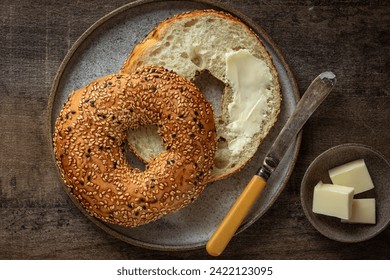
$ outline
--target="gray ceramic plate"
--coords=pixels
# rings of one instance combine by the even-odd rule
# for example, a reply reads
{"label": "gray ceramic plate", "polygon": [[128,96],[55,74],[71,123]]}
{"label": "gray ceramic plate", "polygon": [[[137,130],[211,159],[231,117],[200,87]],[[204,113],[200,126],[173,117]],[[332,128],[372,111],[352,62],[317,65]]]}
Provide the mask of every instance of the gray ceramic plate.
{"label": "gray ceramic plate", "polygon": [[[50,138],[53,131],[54,124],[62,105],[67,98],[69,92],[85,85],[96,78],[118,71],[127,56],[135,45],[148,34],[157,23],[173,15],[186,11],[209,8],[226,11],[240,18],[256,32],[264,42],[272,57],[279,73],[282,88],[283,102],[279,121],[249,164],[241,171],[226,179],[210,184],[194,204],[176,213],[167,216],[160,220],[138,228],[125,228],[104,223],[89,216],[80,208],[94,223],[108,233],[126,242],[143,247],[161,250],[184,250],[198,248],[204,245],[241,191],[256,172],[265,154],[283,125],[294,110],[299,99],[299,93],[293,76],[280,51],[262,28],[258,26],[245,16],[227,7],[203,1],[138,1],[122,7],[105,16],[89,28],[76,42],[70,50],[61,65],[53,84],[49,106],[50,118]],[[269,182],[267,187],[262,196],[238,232],[242,231],[263,215],[274,202],[283,189],[295,164],[300,144],[300,134],[292,144],[285,157]],[[136,158],[129,162],[136,166]]]}
{"label": "gray ceramic plate", "polygon": [[[329,149],[323,153],[314,160],[307,170],[302,182],[301,189],[301,200],[304,211],[308,219],[317,230],[325,236],[331,239],[342,242],[358,242],[370,239],[384,230],[390,222],[390,164],[380,153],[367,146],[356,144],[345,144]],[[354,224],[341,223],[339,219],[318,214],[312,212],[313,191],[315,186],[320,180],[326,183],[331,183],[328,173],[329,169],[357,159],[364,159],[375,187],[373,190],[358,194],[355,198],[376,198],[376,225]]]}

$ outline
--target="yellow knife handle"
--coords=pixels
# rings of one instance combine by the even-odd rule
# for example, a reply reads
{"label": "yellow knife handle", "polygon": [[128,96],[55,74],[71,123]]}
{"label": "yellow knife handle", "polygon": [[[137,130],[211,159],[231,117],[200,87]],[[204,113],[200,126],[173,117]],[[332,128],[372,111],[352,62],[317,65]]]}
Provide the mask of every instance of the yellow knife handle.
{"label": "yellow knife handle", "polygon": [[218,256],[222,253],[241,224],[249,212],[251,208],[262,191],[266,185],[266,181],[258,175],[255,175],[248,184],[243,191],[239,197],[233,205],[227,214],[206,245],[206,249],[208,253],[212,256]]}

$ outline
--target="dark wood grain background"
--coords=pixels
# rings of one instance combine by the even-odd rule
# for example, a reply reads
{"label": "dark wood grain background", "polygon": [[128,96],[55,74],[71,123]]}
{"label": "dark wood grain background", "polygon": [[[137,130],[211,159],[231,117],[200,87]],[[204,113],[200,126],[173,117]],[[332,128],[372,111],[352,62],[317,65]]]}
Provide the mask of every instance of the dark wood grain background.
{"label": "dark wood grain background", "polygon": [[[229,0],[221,2],[232,6],[252,19],[266,30],[283,52],[296,78],[299,88],[302,93],[316,75],[325,70],[333,70],[338,76],[337,87],[304,128],[301,148],[296,166],[285,190],[270,210],[255,224],[235,238],[221,258],[232,259],[390,259],[390,228],[368,241],[355,244],[345,244],[327,239],[315,230],[304,215],[299,198],[300,184],[305,171],[313,159],[326,149],[339,144],[354,142],[371,146],[390,159],[390,95],[389,84],[390,62],[390,1],[248,1],[237,1]],[[0,259],[210,259],[204,249],[181,252],[160,252],[136,247],[108,236],[82,215],[69,199],[58,180],[55,167],[50,160],[50,150],[47,142],[45,113],[52,81],[63,58],[76,39],[92,24],[107,13],[124,4],[130,0],[108,1],[103,0],[87,1],[64,0],[60,1],[2,0],[0,4],[0,172]]]}

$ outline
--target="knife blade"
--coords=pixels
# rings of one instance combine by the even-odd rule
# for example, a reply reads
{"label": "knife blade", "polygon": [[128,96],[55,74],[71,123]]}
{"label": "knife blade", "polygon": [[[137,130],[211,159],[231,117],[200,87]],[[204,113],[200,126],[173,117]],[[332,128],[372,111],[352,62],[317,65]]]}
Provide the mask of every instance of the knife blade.
{"label": "knife blade", "polygon": [[295,110],[282,129],[265,157],[262,165],[256,174],[252,178],[208,241],[206,248],[207,252],[212,256],[218,256],[223,252],[233,236],[245,218],[251,208],[265,187],[267,181],[277,167],[296,136],[310,117],[318,107],[325,99],[331,91],[336,82],[336,75],[332,72],[328,71],[320,74],[311,83],[298,103]]}

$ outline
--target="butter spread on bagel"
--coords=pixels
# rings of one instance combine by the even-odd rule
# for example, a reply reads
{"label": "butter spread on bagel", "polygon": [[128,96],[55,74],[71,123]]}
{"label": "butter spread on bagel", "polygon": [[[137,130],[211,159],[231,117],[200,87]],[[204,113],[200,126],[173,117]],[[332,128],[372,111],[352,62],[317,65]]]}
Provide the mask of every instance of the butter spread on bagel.
{"label": "butter spread on bagel", "polygon": [[229,117],[228,130],[234,136],[242,136],[236,137],[229,143],[229,148],[234,155],[240,152],[244,145],[248,143],[258,130],[259,123],[261,123],[265,117],[265,112],[267,108],[267,101],[266,97],[269,91],[272,80],[272,75],[269,68],[263,61],[255,57],[247,50],[231,51],[226,54],[226,76],[233,88],[233,101],[228,105]]}

